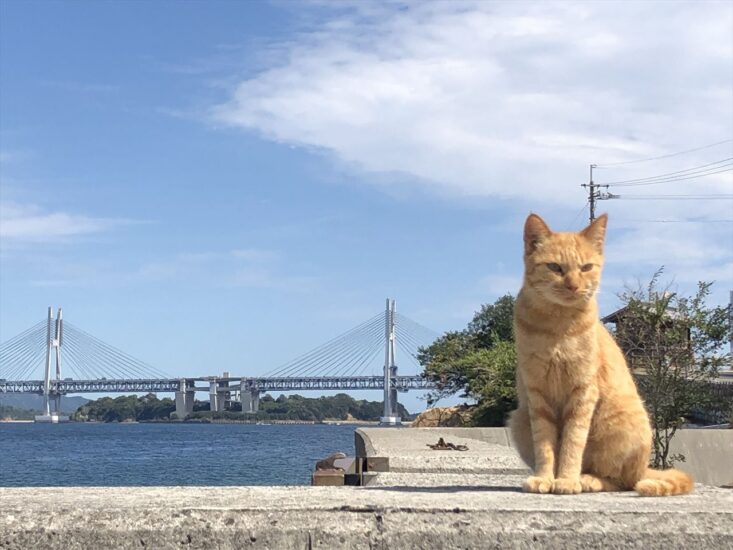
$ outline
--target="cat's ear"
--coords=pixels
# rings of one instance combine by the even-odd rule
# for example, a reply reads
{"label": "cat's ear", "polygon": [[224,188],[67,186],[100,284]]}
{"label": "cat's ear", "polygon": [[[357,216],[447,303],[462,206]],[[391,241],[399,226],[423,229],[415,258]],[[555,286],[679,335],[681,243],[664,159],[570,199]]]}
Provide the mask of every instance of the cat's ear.
{"label": "cat's ear", "polygon": [[525,254],[528,255],[534,252],[540,243],[541,243],[553,233],[541,217],[533,213],[526,218],[524,229],[524,236]]}
{"label": "cat's ear", "polygon": [[608,215],[604,213],[593,221],[590,225],[580,232],[581,235],[591,242],[598,252],[602,254],[606,231]]}

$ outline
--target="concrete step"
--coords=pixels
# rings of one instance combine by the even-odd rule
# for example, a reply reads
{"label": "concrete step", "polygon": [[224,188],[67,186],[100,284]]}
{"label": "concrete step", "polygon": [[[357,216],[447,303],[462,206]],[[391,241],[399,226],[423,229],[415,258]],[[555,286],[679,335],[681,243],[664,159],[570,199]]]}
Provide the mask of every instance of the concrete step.
{"label": "concrete step", "polygon": [[692,495],[663,498],[640,498],[633,493],[589,494],[567,496],[523,494],[507,480],[496,478],[487,486],[466,486],[452,481],[449,485],[373,487],[260,487],[0,488],[0,549],[11,550],[34,548],[74,550],[111,548],[202,549],[268,548],[277,550],[324,548],[352,549],[525,548],[573,549],[600,548],[686,549],[693,548],[733,548],[733,491],[699,486]]}

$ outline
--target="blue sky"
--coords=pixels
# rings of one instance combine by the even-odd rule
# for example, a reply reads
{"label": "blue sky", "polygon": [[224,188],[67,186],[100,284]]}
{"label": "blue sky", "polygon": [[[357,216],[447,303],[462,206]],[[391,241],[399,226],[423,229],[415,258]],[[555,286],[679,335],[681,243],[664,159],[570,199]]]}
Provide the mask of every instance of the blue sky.
{"label": "blue sky", "polygon": [[[0,38],[0,340],[6,340],[44,317],[47,305],[62,305],[70,322],[173,375],[201,375],[223,370],[250,375],[268,371],[379,312],[387,296],[397,298],[398,310],[436,331],[462,328],[481,304],[518,289],[521,278],[521,226],[528,211],[540,212],[558,230],[579,229],[587,219],[584,190],[589,165],[636,161],[719,143],[684,155],[599,169],[596,182],[625,180],[681,171],[733,156],[733,89],[733,6],[728,3],[548,3],[108,2],[17,2],[3,2]],[[599,204],[611,216],[602,309],[610,312],[623,285],[647,279],[660,264],[683,292],[700,279],[717,281],[713,301],[724,303],[733,284],[733,200],[614,200]],[[726,195],[733,193],[731,171],[694,179],[612,191],[619,193]],[[412,395],[404,400],[412,410],[423,406]]]}

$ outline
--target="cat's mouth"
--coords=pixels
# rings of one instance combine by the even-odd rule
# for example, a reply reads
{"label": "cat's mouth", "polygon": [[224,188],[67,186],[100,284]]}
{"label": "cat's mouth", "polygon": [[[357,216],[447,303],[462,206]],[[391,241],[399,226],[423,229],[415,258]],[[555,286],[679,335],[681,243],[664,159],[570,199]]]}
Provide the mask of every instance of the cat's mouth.
{"label": "cat's mouth", "polygon": [[572,291],[566,288],[556,288],[555,292],[564,302],[571,303],[584,301],[588,301],[593,294],[591,289],[587,289]]}

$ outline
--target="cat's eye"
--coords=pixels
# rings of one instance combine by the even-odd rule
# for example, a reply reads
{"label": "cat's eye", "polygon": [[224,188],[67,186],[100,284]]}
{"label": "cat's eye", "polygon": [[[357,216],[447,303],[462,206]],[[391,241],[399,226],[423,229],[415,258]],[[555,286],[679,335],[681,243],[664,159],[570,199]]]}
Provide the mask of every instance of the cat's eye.
{"label": "cat's eye", "polygon": [[555,263],[547,263],[547,268],[556,273],[562,273],[562,268],[559,264]]}
{"label": "cat's eye", "polygon": [[590,264],[585,264],[581,267],[581,271],[583,272],[587,272],[593,269],[593,264],[588,263]]}

